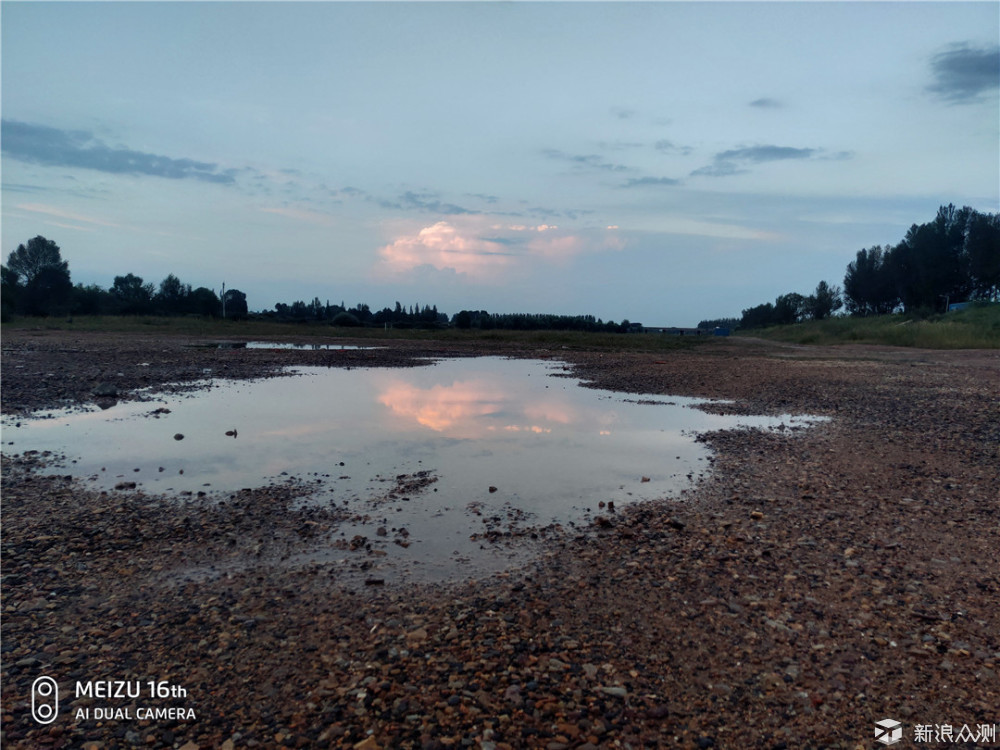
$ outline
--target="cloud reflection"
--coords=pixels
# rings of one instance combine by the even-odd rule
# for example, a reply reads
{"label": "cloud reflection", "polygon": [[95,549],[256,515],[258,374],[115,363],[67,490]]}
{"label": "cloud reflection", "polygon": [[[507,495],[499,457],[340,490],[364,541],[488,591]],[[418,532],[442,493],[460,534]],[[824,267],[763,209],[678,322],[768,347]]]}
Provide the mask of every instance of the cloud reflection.
{"label": "cloud reflection", "polygon": [[377,397],[378,402],[390,409],[393,414],[450,437],[475,438],[498,432],[515,433],[550,434],[556,426],[565,425],[578,421],[580,415],[569,405],[555,401],[525,403],[523,394],[516,394],[501,383],[482,378],[424,388],[399,380],[393,381]]}

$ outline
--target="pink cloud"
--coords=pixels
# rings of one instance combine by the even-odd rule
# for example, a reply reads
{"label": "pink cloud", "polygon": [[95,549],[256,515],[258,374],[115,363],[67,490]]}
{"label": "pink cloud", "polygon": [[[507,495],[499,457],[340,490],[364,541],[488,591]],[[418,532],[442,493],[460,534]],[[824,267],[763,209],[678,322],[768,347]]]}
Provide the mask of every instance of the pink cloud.
{"label": "pink cloud", "polygon": [[379,253],[383,266],[391,272],[404,272],[423,266],[431,266],[440,270],[451,270],[474,277],[482,277],[511,264],[512,258],[502,243],[478,237],[476,232],[441,221],[431,226],[422,228],[414,235],[405,235],[380,249]]}
{"label": "pink cloud", "polygon": [[519,270],[538,261],[562,265],[580,254],[623,249],[625,243],[612,231],[603,229],[572,232],[553,225],[508,225],[489,222],[487,217],[471,217],[451,223],[444,221],[420,229],[414,234],[405,234],[379,249],[380,270],[400,274],[422,267],[453,271],[475,278],[486,280]]}
{"label": "pink cloud", "polygon": [[450,436],[472,437],[480,435],[487,426],[485,418],[501,412],[511,397],[495,384],[479,380],[467,381],[457,381],[448,386],[438,385],[428,389],[418,387],[401,381],[393,383],[379,395],[378,401],[402,417],[414,420],[421,425],[437,432],[447,432]]}
{"label": "pink cloud", "polygon": [[16,204],[16,208],[25,211],[42,214],[55,217],[61,219],[109,227],[118,227],[118,224],[96,217],[68,211],[55,207],[44,204],[30,203]]}

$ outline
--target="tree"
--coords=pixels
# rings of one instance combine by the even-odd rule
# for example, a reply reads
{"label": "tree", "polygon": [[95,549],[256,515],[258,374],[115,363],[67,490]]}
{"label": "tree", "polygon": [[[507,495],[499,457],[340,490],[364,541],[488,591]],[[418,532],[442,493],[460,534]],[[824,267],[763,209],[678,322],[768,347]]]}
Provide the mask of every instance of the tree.
{"label": "tree", "polygon": [[974,294],[979,298],[996,300],[1000,294],[1000,214],[985,214],[974,212],[968,221],[965,245]]}
{"label": "tree", "polygon": [[61,258],[60,248],[56,243],[41,236],[36,236],[12,252],[9,257],[7,266],[9,279],[13,281],[18,309],[25,314],[34,315],[62,314],[69,310],[72,287],[68,263]]}
{"label": "tree", "polygon": [[124,276],[116,276],[110,291],[118,305],[120,314],[146,314],[150,311],[155,289],[152,283],[144,284],[142,278],[130,273]]}
{"label": "tree", "polygon": [[773,325],[775,316],[773,303],[764,303],[753,307],[743,310],[740,325],[743,329],[761,328]]}
{"label": "tree", "polygon": [[227,318],[242,319],[246,318],[248,314],[248,308],[246,300],[246,295],[238,289],[230,289],[225,292],[223,301],[225,314]]}
{"label": "tree", "polygon": [[213,318],[221,313],[221,303],[218,297],[214,291],[205,287],[199,287],[190,292],[187,298],[186,310],[191,313]]}
{"label": "tree", "polygon": [[806,299],[803,295],[796,293],[788,293],[777,298],[774,305],[774,324],[780,325],[785,324],[791,324],[799,321],[803,314]]}
{"label": "tree", "polygon": [[887,260],[896,283],[900,298],[906,311],[942,309],[946,300],[966,300],[973,289],[965,249],[965,230],[973,210],[967,207],[957,211],[953,205],[941,207],[934,221],[920,225],[913,224],[901,243],[891,250]]}
{"label": "tree", "polygon": [[889,247],[874,246],[857,252],[855,260],[848,265],[844,280],[843,298],[847,311],[853,315],[865,316],[891,313],[899,305],[899,298],[891,268],[887,262]]}
{"label": "tree", "polygon": [[820,281],[814,293],[805,299],[804,306],[805,314],[815,320],[821,320],[826,318],[843,306],[843,302],[841,298],[841,291],[839,287],[828,285],[826,281]]}
{"label": "tree", "polygon": [[361,321],[354,315],[349,312],[344,311],[339,313],[332,319],[331,324],[335,326],[343,326],[356,327],[361,325]]}
{"label": "tree", "polygon": [[5,265],[0,265],[0,278],[2,278],[2,283],[0,283],[0,320],[7,321],[17,308],[21,290],[19,275],[10,269]]}
{"label": "tree", "polygon": [[17,249],[11,253],[8,259],[8,268],[15,273],[25,286],[28,286],[43,269],[54,268],[64,273],[67,279],[69,278],[68,262],[62,260],[59,246],[54,242],[41,236],[37,236],[24,244],[19,245]]}
{"label": "tree", "polygon": [[165,314],[182,314],[185,310],[188,296],[192,293],[190,285],[182,284],[176,276],[169,274],[160,284],[154,299],[157,305]]}
{"label": "tree", "polygon": [[77,284],[73,290],[73,298],[71,312],[75,315],[99,315],[106,314],[114,310],[115,303],[110,293],[96,284],[87,285]]}
{"label": "tree", "polygon": [[740,326],[740,319],[736,318],[721,318],[719,319],[708,319],[700,321],[697,326],[698,329],[707,330],[713,330],[716,328],[722,328],[735,329]]}

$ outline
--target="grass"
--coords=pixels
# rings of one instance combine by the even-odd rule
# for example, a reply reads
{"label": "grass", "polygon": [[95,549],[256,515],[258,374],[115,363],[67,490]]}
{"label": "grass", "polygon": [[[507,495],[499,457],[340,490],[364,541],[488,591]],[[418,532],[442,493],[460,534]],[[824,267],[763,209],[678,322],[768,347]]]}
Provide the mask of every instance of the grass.
{"label": "grass", "polygon": [[17,318],[2,324],[0,331],[19,330],[169,335],[250,341],[278,337],[299,340],[323,338],[362,340],[372,343],[382,340],[398,339],[446,343],[485,342],[515,346],[610,350],[615,351],[669,351],[689,348],[713,339],[710,337],[679,337],[656,333],[624,334],[545,330],[537,331],[440,329],[436,330],[338,327],[327,324],[301,324],[260,320],[235,321],[190,317],[122,316],[76,316],[72,318]]}
{"label": "grass", "polygon": [[1000,304],[975,304],[963,310],[920,318],[900,314],[865,318],[837,317],[821,321],[809,321],[797,324],[744,332],[745,335],[792,343],[821,345],[851,343],[860,343],[934,349],[969,349],[1000,348]]}

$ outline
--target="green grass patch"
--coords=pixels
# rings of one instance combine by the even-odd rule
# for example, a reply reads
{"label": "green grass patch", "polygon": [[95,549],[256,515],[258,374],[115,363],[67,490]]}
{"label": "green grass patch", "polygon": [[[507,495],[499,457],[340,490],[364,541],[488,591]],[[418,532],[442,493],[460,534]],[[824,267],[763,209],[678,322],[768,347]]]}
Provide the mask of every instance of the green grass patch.
{"label": "green grass patch", "polygon": [[742,332],[741,335],[752,336],[791,343],[825,345],[849,343],[860,343],[934,349],[967,349],[1000,348],[1000,304],[974,304],[964,310],[921,318],[899,314],[866,318],[838,317],[820,321],[808,321],[796,324]]}
{"label": "green grass patch", "polygon": [[38,318],[20,317],[3,323],[0,330],[95,332],[130,334],[148,334],[242,341],[277,338],[298,341],[317,339],[358,340],[375,345],[380,341],[405,340],[450,343],[488,342],[512,347],[590,349],[618,351],[669,351],[688,348],[713,340],[713,337],[675,336],[656,333],[632,333],[628,334],[546,330],[533,331],[436,329],[432,330],[393,328],[338,327],[325,323],[308,324],[259,320],[234,321],[195,317],[119,316],[75,316],[71,318]]}

